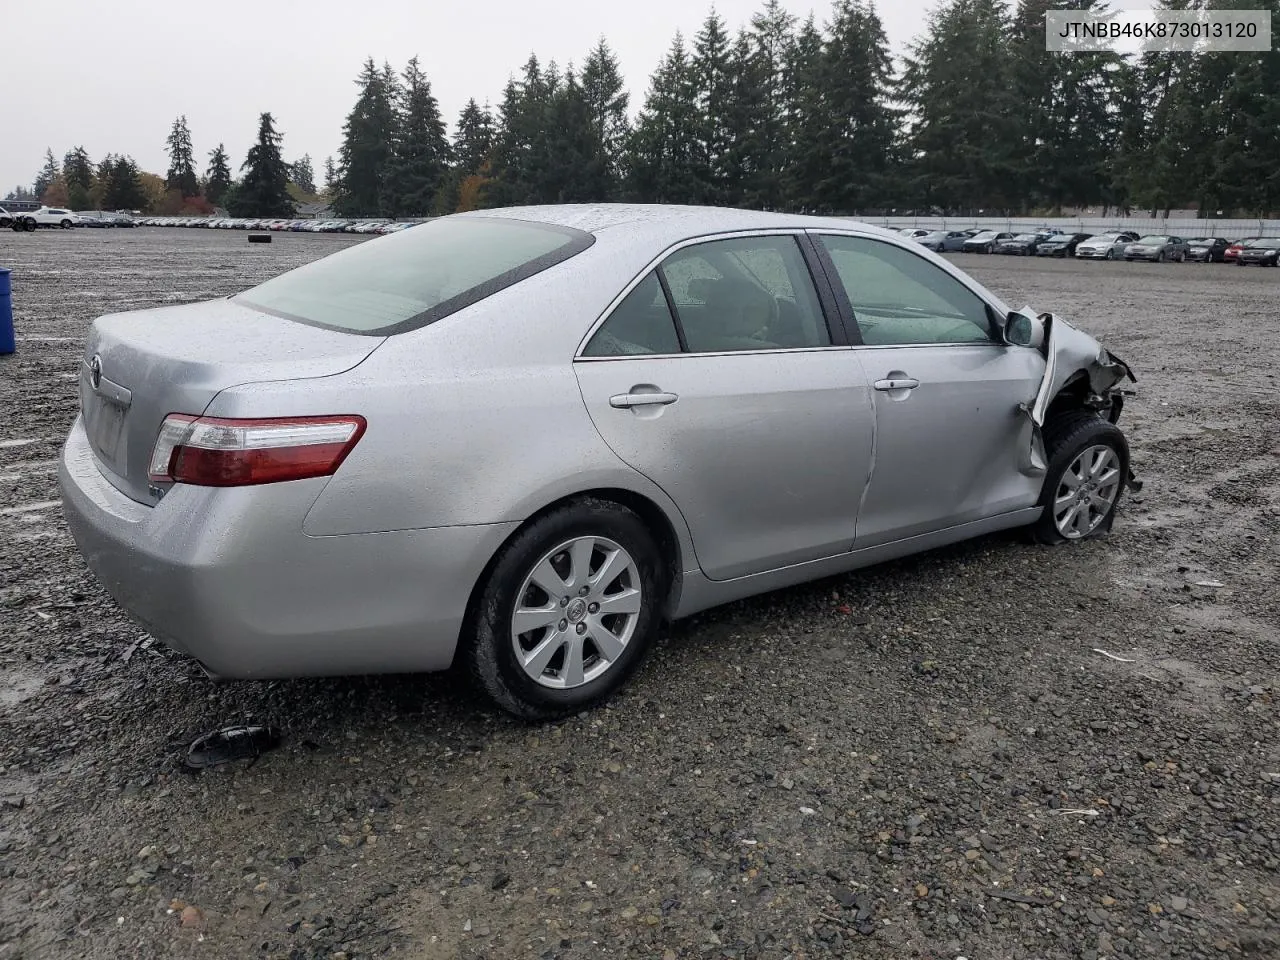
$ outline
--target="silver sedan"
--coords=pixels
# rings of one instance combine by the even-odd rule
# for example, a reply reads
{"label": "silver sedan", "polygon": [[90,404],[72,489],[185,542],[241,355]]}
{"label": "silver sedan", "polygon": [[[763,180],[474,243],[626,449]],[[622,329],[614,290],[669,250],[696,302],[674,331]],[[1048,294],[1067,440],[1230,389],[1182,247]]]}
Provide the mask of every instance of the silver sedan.
{"label": "silver sedan", "polygon": [[604,205],[507,209],[447,217],[341,251],[227,299],[104,316],[91,326],[79,382],[81,409],[61,454],[60,481],[68,523],[86,561],[118,603],[158,638],[198,659],[210,673],[234,678],[435,670],[459,661],[500,706],[539,719],[579,710],[613,692],[643,659],[662,623],[737,599],[1006,528],[1025,527],[1044,544],[1086,540],[1108,530],[1131,471],[1118,419],[1129,367],[1060,317],[1011,308],[951,264],[903,236],[851,221],[719,209]]}

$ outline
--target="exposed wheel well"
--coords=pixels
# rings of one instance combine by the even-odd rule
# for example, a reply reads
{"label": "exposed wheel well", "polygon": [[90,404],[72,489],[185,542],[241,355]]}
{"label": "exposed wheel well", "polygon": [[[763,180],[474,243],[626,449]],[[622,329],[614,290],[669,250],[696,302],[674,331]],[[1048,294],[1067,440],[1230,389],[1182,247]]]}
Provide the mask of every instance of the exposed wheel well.
{"label": "exposed wheel well", "polygon": [[631,510],[638,515],[652,533],[670,576],[666,597],[661,612],[661,617],[666,620],[676,608],[682,587],[682,566],[679,540],[664,511],[648,498],[634,492],[618,488],[600,488],[581,491],[549,503],[528,517],[499,547],[486,565],[470,594],[463,628],[464,636],[459,638],[459,648],[471,633],[475,609],[497,559],[509,542],[521,531],[545,515],[568,504],[585,499],[610,501]]}

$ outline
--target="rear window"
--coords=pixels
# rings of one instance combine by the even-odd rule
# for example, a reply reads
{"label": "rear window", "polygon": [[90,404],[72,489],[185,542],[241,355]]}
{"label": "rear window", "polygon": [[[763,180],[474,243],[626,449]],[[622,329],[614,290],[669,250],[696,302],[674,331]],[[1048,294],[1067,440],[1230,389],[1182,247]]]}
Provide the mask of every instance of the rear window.
{"label": "rear window", "polygon": [[583,251],[595,241],[589,233],[548,224],[497,217],[442,218],[345,249],[245,291],[234,299],[259,310],[299,322],[351,333],[382,336],[407,331],[436,321]]}

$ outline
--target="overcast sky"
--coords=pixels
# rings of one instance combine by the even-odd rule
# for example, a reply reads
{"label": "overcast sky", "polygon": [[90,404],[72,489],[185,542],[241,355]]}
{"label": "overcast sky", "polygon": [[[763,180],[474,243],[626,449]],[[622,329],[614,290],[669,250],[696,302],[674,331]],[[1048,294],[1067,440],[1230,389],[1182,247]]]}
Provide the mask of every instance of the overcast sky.
{"label": "overcast sky", "polygon": [[[211,148],[224,141],[237,169],[255,136],[258,113],[272,111],[283,134],[286,161],[310,153],[320,181],[324,156],[337,153],[343,121],[357,94],[353,81],[367,55],[401,68],[416,53],[451,127],[468,96],[496,104],[506,81],[534,51],[542,62],[579,63],[602,34],[617,54],[635,110],[642,101],[651,73],[678,29],[691,38],[712,4],[684,0],[481,0],[474,2],[427,0],[220,0],[206,5],[150,0],[2,0],[4,51],[0,58],[0,195],[35,178],[47,146],[60,158],[71,147],[83,144],[95,161],[108,152],[131,154],[144,169],[163,175],[168,167],[163,143],[175,116],[187,115],[201,174]],[[896,54],[921,30],[935,0],[895,0],[877,5]],[[717,0],[715,7],[735,32],[763,5],[763,0]],[[813,11],[821,24],[830,14],[829,0],[783,0],[783,6],[802,18]],[[1121,0],[1112,7],[1147,5],[1141,0]]]}

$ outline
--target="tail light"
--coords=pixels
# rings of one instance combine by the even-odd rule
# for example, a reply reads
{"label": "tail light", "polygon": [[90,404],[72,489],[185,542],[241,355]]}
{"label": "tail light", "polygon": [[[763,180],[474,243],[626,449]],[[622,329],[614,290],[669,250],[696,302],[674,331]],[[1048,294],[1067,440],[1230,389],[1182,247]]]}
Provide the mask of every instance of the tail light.
{"label": "tail light", "polygon": [[148,477],[152,482],[224,487],[271,483],[332,475],[357,443],[367,426],[363,417],[351,415],[269,419],[224,419],[172,414],[164,419],[151,458]]}

